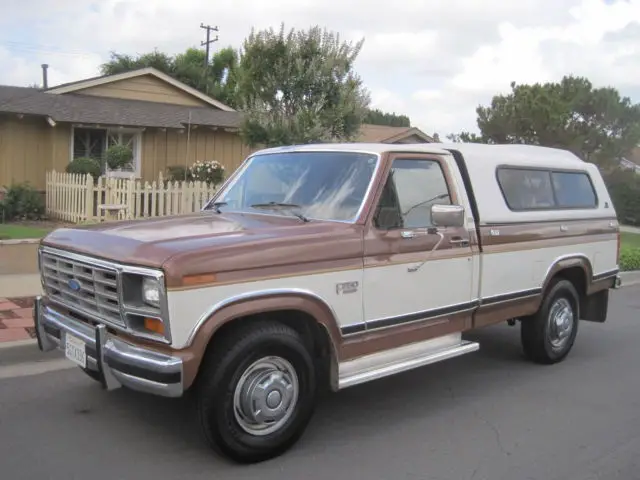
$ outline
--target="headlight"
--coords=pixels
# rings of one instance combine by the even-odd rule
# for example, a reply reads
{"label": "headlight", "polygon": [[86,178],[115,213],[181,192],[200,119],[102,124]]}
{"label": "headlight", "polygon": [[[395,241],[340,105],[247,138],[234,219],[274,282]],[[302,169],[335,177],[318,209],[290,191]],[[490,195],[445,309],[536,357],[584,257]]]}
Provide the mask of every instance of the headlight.
{"label": "headlight", "polygon": [[160,307],[160,290],[161,292],[159,281],[153,278],[145,277],[142,283],[142,294],[144,302],[155,307]]}

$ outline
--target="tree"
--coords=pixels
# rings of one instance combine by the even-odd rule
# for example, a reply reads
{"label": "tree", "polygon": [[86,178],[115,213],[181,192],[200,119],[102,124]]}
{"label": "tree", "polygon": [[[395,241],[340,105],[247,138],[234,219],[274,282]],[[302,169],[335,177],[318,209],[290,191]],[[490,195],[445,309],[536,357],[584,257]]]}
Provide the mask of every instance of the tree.
{"label": "tree", "polygon": [[[204,66],[205,50],[192,48],[173,56],[156,50],[134,56],[127,54],[112,52],[109,61],[101,65],[101,75],[111,75],[148,67],[152,67],[234,108],[238,108],[238,103],[243,103],[238,97],[236,78],[240,56],[240,52],[230,46],[213,53],[206,70]],[[410,121],[407,116],[384,112],[378,109],[367,109],[362,123],[382,125],[411,127]],[[354,48],[349,52],[354,52]]]}
{"label": "tree", "polygon": [[134,70],[147,67],[152,67],[232,107],[235,107],[235,76],[234,71],[238,61],[238,53],[231,46],[214,52],[206,68],[204,66],[205,50],[190,48],[184,52],[172,56],[156,50],[136,56],[111,52],[110,61],[101,66],[101,74],[110,75]]}
{"label": "tree", "polygon": [[355,137],[366,114],[370,99],[358,75],[353,72],[353,64],[363,45],[363,40],[353,44],[340,41],[339,35],[322,30],[317,26],[305,31],[284,31],[284,23],[277,33],[273,29],[258,31],[253,30],[244,42],[236,74],[238,108],[244,112],[241,134],[245,142],[251,146],[263,145],[268,146],[347,140]]}
{"label": "tree", "polygon": [[584,160],[604,166],[609,165],[616,159],[628,154],[640,141],[640,104],[633,105],[629,98],[620,96],[617,90],[611,87],[594,88],[591,82],[584,77],[564,76],[560,82],[528,85],[518,85],[511,83],[511,94],[494,96],[490,106],[478,106],[476,110],[480,135],[464,132],[447,136],[454,141],[488,143],[522,143],[563,148],[571,151]]}
{"label": "tree", "polygon": [[400,115],[393,113],[384,112],[378,109],[369,109],[363,121],[368,124],[403,127],[410,127],[411,125],[409,117],[405,115]]}
{"label": "tree", "polygon": [[474,133],[466,132],[464,131],[458,134],[450,134],[446,137],[451,141],[455,143],[488,143],[485,138]]}

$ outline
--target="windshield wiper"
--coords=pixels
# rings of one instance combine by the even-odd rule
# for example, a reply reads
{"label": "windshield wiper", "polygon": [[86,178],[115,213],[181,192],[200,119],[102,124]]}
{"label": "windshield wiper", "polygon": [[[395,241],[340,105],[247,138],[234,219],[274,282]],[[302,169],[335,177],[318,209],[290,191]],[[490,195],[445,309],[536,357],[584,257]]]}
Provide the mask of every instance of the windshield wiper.
{"label": "windshield wiper", "polygon": [[[300,205],[288,203],[272,202],[266,203],[259,203],[250,205],[251,208],[281,208],[286,209],[295,208],[299,209],[302,208]],[[302,214],[298,212],[292,212],[291,213],[300,219],[305,222],[309,222],[310,220]]]}
{"label": "windshield wiper", "polygon": [[[210,207],[214,207],[213,208],[216,212],[217,213],[221,213],[221,212],[219,208],[221,206],[227,205],[228,203],[229,202],[220,201],[219,202],[215,202],[211,204],[210,203]],[[206,208],[209,209],[211,208]]]}

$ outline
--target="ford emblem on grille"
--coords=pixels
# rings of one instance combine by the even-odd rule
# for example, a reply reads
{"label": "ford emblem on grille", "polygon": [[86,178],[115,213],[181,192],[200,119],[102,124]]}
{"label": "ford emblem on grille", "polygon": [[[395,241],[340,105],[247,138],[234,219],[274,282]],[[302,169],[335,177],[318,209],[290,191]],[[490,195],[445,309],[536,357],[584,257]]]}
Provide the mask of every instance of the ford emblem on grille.
{"label": "ford emblem on grille", "polygon": [[68,285],[71,290],[76,291],[80,290],[81,286],[79,282],[75,279],[71,279],[68,281]]}

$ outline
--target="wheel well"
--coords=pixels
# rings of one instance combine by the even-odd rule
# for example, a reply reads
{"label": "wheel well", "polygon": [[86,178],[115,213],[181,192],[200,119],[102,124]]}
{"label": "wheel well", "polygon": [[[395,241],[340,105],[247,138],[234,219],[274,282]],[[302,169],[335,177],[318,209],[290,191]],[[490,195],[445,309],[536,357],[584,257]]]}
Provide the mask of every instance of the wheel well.
{"label": "wheel well", "polygon": [[316,362],[316,367],[319,385],[329,386],[331,379],[331,370],[333,354],[332,343],[327,329],[308,313],[297,310],[278,310],[268,312],[253,314],[237,318],[222,325],[219,329],[215,331],[208,344],[205,352],[205,356],[229,335],[229,333],[242,326],[267,320],[279,322],[293,329],[300,334]]}
{"label": "wheel well", "polygon": [[587,282],[586,275],[583,268],[577,266],[573,267],[566,268],[556,273],[549,283],[550,286],[555,279],[565,279],[571,282],[575,288],[579,295],[581,303],[586,295],[587,289]]}
{"label": "wheel well", "polygon": [[585,313],[589,311],[589,297],[587,294],[587,279],[586,274],[583,268],[576,266],[573,267],[565,268],[554,275],[548,285],[547,290],[553,285],[554,280],[565,279],[571,282],[578,294],[579,298],[579,315],[582,317]]}

